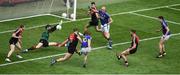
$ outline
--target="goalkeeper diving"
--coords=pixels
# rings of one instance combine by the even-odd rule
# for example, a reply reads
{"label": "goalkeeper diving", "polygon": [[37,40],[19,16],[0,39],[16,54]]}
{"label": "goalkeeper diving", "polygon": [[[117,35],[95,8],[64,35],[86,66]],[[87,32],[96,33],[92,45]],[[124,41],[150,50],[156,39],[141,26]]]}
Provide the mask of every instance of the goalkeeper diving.
{"label": "goalkeeper diving", "polygon": [[49,34],[57,30],[61,30],[62,28],[61,24],[62,26],[62,20],[58,23],[60,24],[53,25],[49,25],[49,24],[45,26],[45,30],[46,31],[42,32],[41,37],[37,45],[35,45],[22,51],[24,53],[26,53],[33,50],[43,47],[56,46],[60,45],[60,43],[56,42],[50,42],[48,41],[49,39],[50,34],[49,36]]}

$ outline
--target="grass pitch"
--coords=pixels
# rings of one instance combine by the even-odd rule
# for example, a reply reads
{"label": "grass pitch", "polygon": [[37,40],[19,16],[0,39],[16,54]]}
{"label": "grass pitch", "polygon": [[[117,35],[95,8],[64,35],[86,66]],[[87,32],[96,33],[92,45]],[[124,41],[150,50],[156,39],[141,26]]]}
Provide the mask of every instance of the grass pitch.
{"label": "grass pitch", "polygon": [[[133,73],[140,74],[164,74],[169,73],[178,74],[180,69],[180,62],[179,58],[180,56],[179,52],[180,38],[179,32],[180,26],[179,22],[180,16],[180,11],[171,9],[166,7],[150,10],[135,12],[135,13],[148,16],[146,17],[135,15],[131,13],[121,14],[117,15],[117,13],[133,11],[152,8],[156,7],[173,5],[178,3],[179,5],[173,6],[170,7],[173,8],[180,9],[180,3],[180,1],[176,0],[148,0],[150,1],[144,0],[129,0],[122,2],[116,2],[111,4],[107,4],[107,9],[110,14],[115,14],[117,16],[112,16],[114,21],[111,25],[111,30],[110,30],[113,41],[113,43],[117,46],[113,46],[113,50],[109,50],[105,48],[98,48],[106,45],[106,41],[103,37],[101,33],[95,32],[94,28],[89,29],[92,33],[93,40],[92,41],[92,47],[97,49],[91,52],[89,55],[87,68],[82,68],[83,57],[76,54],[74,54],[72,58],[68,61],[60,63],[55,64],[55,66],[50,67],[50,58],[41,59],[30,61],[15,63],[9,65],[1,66],[8,63],[4,62],[6,54],[9,50],[8,43],[11,33],[1,33],[0,38],[1,42],[0,43],[0,73],[3,74],[50,74],[48,73],[55,74],[114,74],[135,74]],[[164,18],[175,23],[168,23],[172,34],[178,34],[170,38],[166,44],[167,56],[161,59],[154,58],[158,52],[158,46],[159,38],[154,39],[150,40],[150,38],[161,36],[161,32],[154,32],[160,27],[160,23],[156,20],[149,17],[156,17],[160,15],[164,16]],[[26,19],[25,19],[0,23],[0,33],[5,31],[14,29],[20,24],[25,24],[27,28],[34,26],[49,24],[59,21],[59,18],[48,16],[39,17]],[[130,37],[129,30],[133,28],[133,29],[137,30],[137,35],[139,35],[141,40],[149,38],[145,41],[141,41],[138,50],[135,54],[128,56],[130,67],[124,67],[122,60],[118,61],[115,56],[116,52],[120,52],[129,47],[131,44],[121,44],[130,41]],[[53,55],[61,54],[66,52],[68,50],[65,48],[48,47],[50,48],[45,48],[37,49],[37,51],[33,51],[26,54],[21,55],[25,58],[22,60],[17,59],[14,54],[12,57],[13,62],[17,62],[22,61],[35,59]],[[54,41],[61,42],[67,38],[69,34],[72,30],[72,28],[77,27],[83,32],[83,26],[87,24],[89,20],[82,20],[80,21],[70,22],[63,24],[63,30],[54,32],[50,36],[50,41]],[[40,38],[41,34],[44,29],[42,26],[37,28],[29,29],[24,31],[23,38],[23,49],[28,48],[38,42]],[[85,13],[87,9],[82,8],[76,13]],[[88,17],[84,14],[78,16],[78,18],[84,18]]]}

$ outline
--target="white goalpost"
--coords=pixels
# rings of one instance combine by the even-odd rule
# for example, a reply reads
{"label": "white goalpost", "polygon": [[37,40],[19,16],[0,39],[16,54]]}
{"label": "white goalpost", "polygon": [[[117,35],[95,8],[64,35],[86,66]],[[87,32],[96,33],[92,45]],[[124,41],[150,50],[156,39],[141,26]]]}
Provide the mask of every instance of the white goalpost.
{"label": "white goalpost", "polygon": [[77,13],[76,15],[77,9],[77,0],[74,0],[74,8],[73,15],[74,13],[73,20],[74,22],[76,19],[76,17]]}

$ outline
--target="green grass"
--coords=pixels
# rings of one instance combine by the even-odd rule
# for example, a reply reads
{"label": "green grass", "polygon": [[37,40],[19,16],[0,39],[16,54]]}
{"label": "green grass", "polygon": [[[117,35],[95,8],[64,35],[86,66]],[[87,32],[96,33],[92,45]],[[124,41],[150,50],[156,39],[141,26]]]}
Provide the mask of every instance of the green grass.
{"label": "green grass", "polygon": [[[89,55],[87,68],[82,68],[83,56],[79,56],[75,53],[69,61],[64,62],[55,64],[55,66],[51,67],[49,65],[51,58],[49,58],[21,63],[4,66],[0,67],[0,73],[3,74],[62,74],[135,74],[167,74],[171,73],[175,74],[179,74],[180,67],[179,63],[180,63],[179,57],[180,57],[178,48],[180,44],[180,35],[170,37],[166,44],[167,56],[161,59],[156,59],[155,57],[158,52],[158,45],[159,39],[144,41],[140,42],[138,50],[135,54],[128,56],[130,67],[123,67],[123,61],[118,61],[115,56],[116,52],[120,52],[128,48],[130,44],[114,46],[112,51],[105,48],[98,49],[94,51],[92,51]],[[111,34],[114,44],[126,42],[130,41],[130,37],[129,30],[133,28],[137,30],[137,33],[140,37],[140,39],[144,39],[159,36],[161,36],[161,32],[155,32],[160,26],[159,21],[143,17],[130,14],[124,14],[122,15],[117,15],[112,17],[114,21],[111,25]],[[150,8],[159,6],[176,4],[180,3],[180,1],[176,0],[150,0],[145,3],[145,0],[128,0],[130,1],[111,3],[113,4],[107,4],[107,8],[109,13],[113,14],[128,11],[132,11],[142,9]],[[14,29],[20,24],[25,24],[27,28],[29,27],[48,24],[53,23],[58,21],[59,19],[54,17],[48,16],[42,16],[44,17],[39,17],[27,19],[5,22],[0,23],[0,28],[1,28],[0,32]],[[76,21],[68,23],[63,24],[63,30],[54,32],[50,36],[50,41],[61,42],[67,38],[69,33],[73,30],[71,28],[78,27],[82,33],[83,27],[87,24],[89,20],[84,20],[82,21]],[[67,48],[48,47],[50,48],[41,48],[26,54],[22,54],[24,60],[29,59],[64,53],[67,52]],[[163,15],[168,20],[180,23],[179,19],[180,17],[179,11],[172,10],[167,8],[161,8],[163,9],[152,10],[140,12],[137,13],[153,17],[158,17],[156,16]],[[23,49],[27,48],[35,44],[39,41],[40,35],[45,28],[41,27],[40,28],[36,28],[29,30],[25,30],[23,37]],[[9,50],[8,43],[11,33],[5,33],[0,35],[0,64],[5,64],[4,60],[6,55]],[[93,40],[92,41],[92,47],[94,48],[104,46],[106,45],[106,41],[103,37],[101,33],[95,32],[95,29],[93,27],[89,29],[92,33]],[[180,33],[179,28],[180,30],[180,25],[168,23],[171,31],[173,34]],[[79,17],[87,17],[84,12],[86,9],[82,8],[78,9],[78,13],[83,13],[77,16]],[[11,60],[15,61],[23,61],[16,58],[14,53]],[[176,6],[175,8],[180,8],[180,6]],[[58,56],[57,58],[62,56]]]}

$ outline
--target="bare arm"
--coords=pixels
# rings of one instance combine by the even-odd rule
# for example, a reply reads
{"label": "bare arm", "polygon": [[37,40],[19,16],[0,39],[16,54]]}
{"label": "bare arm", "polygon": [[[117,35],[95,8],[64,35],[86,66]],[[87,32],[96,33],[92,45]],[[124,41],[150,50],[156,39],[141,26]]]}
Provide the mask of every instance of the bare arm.
{"label": "bare arm", "polygon": [[23,38],[20,36],[18,37],[18,35],[17,37],[15,32],[14,34],[13,32],[12,37],[17,38]]}
{"label": "bare arm", "polygon": [[22,36],[16,36],[17,33],[21,31],[21,29],[19,29],[11,35],[13,36],[11,37],[18,38],[22,38]]}
{"label": "bare arm", "polygon": [[77,36],[78,40],[82,43],[82,40],[80,36],[78,34]]}
{"label": "bare arm", "polygon": [[109,26],[113,21],[111,17],[109,19],[109,24],[108,22]]}
{"label": "bare arm", "polygon": [[100,18],[98,14],[99,13],[95,13],[97,18]]}
{"label": "bare arm", "polygon": [[65,46],[65,45],[68,41],[68,39],[65,40],[65,41],[58,45],[58,47],[60,47]]}
{"label": "bare arm", "polygon": [[91,47],[91,41],[92,40],[88,39],[88,47]]}
{"label": "bare arm", "polygon": [[136,42],[135,44],[136,40],[135,42],[136,39],[134,34],[133,37],[133,44],[132,48],[129,48],[129,50],[135,49],[136,47]]}
{"label": "bare arm", "polygon": [[166,33],[165,35],[168,35],[169,30],[170,32],[169,27],[166,27],[167,32]]}

